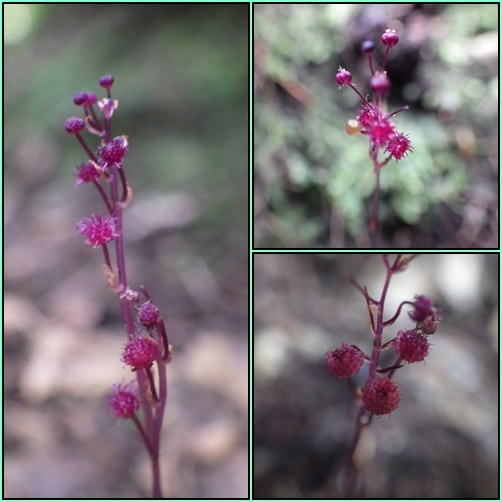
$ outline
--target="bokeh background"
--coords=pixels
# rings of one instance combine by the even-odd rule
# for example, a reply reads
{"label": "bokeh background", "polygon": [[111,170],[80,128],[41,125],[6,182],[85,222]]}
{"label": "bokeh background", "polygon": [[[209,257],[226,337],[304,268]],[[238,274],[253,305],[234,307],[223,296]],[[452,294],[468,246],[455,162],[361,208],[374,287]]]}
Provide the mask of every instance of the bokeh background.
{"label": "bokeh background", "polygon": [[108,72],[116,76],[112,94],[121,103],[113,119],[112,134],[128,134],[130,147],[124,166],[135,196],[125,215],[126,255],[131,286],[145,285],[161,310],[174,348],[174,359],[168,370],[170,385],[162,451],[163,480],[166,497],[209,498],[246,497],[248,490],[248,354],[247,275],[249,12],[248,4],[13,4],[4,6],[4,209],[5,241],[4,496],[10,498],[135,498],[148,496],[150,487],[149,461],[132,423],[114,421],[105,404],[112,384],[131,377],[119,360],[124,337],[118,304],[101,271],[102,256],[75,234],[76,221],[102,209],[98,195],[90,186],[75,187],[74,168],[86,159],[75,139],[63,133],[64,120],[80,111],[73,103],[73,93],[86,89],[104,96],[97,79]]}
{"label": "bokeh background", "polygon": [[363,94],[368,93],[370,73],[366,55],[360,52],[361,42],[368,39],[378,42],[373,61],[380,64],[383,54],[380,38],[386,26],[399,28],[400,41],[391,51],[387,67],[392,86],[388,102],[389,112],[408,104],[411,109],[396,116],[398,130],[408,133],[415,152],[399,162],[391,161],[381,174],[382,199],[380,214],[382,225],[382,247],[397,248],[497,248],[498,232],[498,74],[498,4],[335,4],[309,5],[274,4],[254,6],[254,245],[261,248],[339,248],[370,247],[367,232],[367,211],[375,185],[375,176],[369,159],[367,137],[348,136],[345,131],[347,120],[355,118],[361,105],[359,97],[348,87],[339,89],[334,79],[339,65],[351,71],[354,83]]}
{"label": "bokeh background", "polygon": [[[499,333],[498,323],[499,289],[499,254],[423,254],[413,260],[406,271],[393,277],[387,296],[385,318],[392,317],[401,302],[422,294],[429,296],[437,306],[444,309],[437,333],[430,337],[432,349],[424,362],[406,365],[393,375],[401,387],[402,399],[398,409],[389,416],[376,417],[363,433],[358,453],[361,464],[361,490],[358,498],[401,499],[497,499],[499,486]],[[367,285],[370,295],[379,298],[385,278],[385,269],[379,255],[367,254],[254,254],[254,301],[253,494],[255,498],[322,499],[344,498],[339,491],[340,476],[352,436],[355,416],[348,384],[331,376],[326,370],[324,354],[345,341],[355,344],[369,355],[372,344],[366,303],[361,293],[349,283],[349,276],[355,277],[361,285]],[[409,329],[411,323],[404,308],[399,320],[384,332],[384,342],[393,338],[399,329]]]}

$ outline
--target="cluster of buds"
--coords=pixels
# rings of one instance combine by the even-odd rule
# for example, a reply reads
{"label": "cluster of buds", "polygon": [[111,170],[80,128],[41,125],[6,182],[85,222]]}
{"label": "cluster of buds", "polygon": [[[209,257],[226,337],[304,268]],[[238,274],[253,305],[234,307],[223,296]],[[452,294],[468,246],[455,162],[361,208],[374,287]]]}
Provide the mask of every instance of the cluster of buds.
{"label": "cluster of buds", "polygon": [[[340,87],[349,86],[356,92],[363,102],[361,109],[356,119],[349,120],[346,126],[346,131],[350,135],[362,134],[368,136],[370,143],[370,153],[376,169],[383,168],[393,157],[396,161],[403,158],[408,152],[412,151],[411,143],[407,135],[397,131],[392,119],[396,114],[409,108],[405,106],[391,113],[386,113],[382,106],[383,99],[389,93],[391,84],[386,72],[385,67],[390,50],[399,42],[399,37],[395,30],[386,29],[380,39],[386,49],[382,64],[376,71],[373,66],[373,54],[376,44],[372,41],[366,41],[362,43],[362,51],[367,55],[371,72],[370,86],[374,95],[374,102],[370,101],[358,91],[352,81],[352,76],[350,72],[340,66],[336,76],[336,81]],[[381,150],[389,155],[379,162],[378,155]]]}
{"label": "cluster of buds", "polygon": [[[128,341],[123,350],[122,361],[134,371],[144,370],[148,378],[149,394],[157,402],[158,396],[151,369],[156,360],[162,365],[171,360],[171,347],[168,342],[165,325],[158,309],[152,301],[147,291],[142,287],[141,292],[133,291],[127,286],[122,240],[122,211],[132,199],[132,191],[126,180],[123,162],[130,145],[126,136],[111,137],[111,119],[118,106],[118,101],[111,98],[111,90],[115,78],[109,74],[99,78],[99,83],[106,91],[107,96],[100,100],[94,92],[78,92],[74,94],[73,103],[84,110],[84,118],[71,117],[66,120],[64,127],[66,133],[75,136],[86,153],[87,159],[76,168],[76,185],[93,184],[103,200],[107,213],[96,213],[79,221],[76,228],[78,233],[86,238],[85,242],[95,248],[102,248],[104,255],[106,277],[110,285],[119,296],[128,337]],[[109,406],[113,414],[118,418],[131,418],[139,407],[138,388],[132,382],[126,385],[120,384],[113,386],[114,393],[109,400]],[[91,134],[101,139],[100,144],[96,149],[91,149],[81,134],[85,129]],[[115,243],[115,264],[113,264],[108,247],[111,243]]]}

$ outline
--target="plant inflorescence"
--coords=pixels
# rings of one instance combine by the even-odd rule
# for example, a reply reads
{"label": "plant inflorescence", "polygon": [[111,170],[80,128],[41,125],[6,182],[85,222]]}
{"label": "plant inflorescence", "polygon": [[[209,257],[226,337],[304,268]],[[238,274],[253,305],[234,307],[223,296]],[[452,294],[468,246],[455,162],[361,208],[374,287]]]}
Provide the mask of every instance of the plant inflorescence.
{"label": "plant inflorescence", "polygon": [[[138,291],[131,289],[128,282],[123,240],[123,211],[132,200],[132,190],[126,179],[123,161],[130,147],[126,136],[111,137],[111,119],[118,106],[118,101],[111,98],[111,91],[114,81],[114,76],[106,75],[99,79],[99,84],[106,90],[107,96],[100,100],[93,92],[77,92],[73,97],[74,104],[82,108],[84,117],[70,117],[65,123],[64,129],[69,134],[75,136],[86,154],[87,160],[76,168],[76,185],[90,184],[95,187],[104,204],[104,212],[96,213],[77,222],[77,232],[84,237],[86,243],[103,251],[105,276],[113,291],[117,294],[127,338],[122,354],[122,361],[131,368],[135,378],[126,385],[122,382],[112,386],[113,392],[108,401],[110,411],[117,419],[132,419],[150,456],[153,477],[152,492],[154,498],[162,498],[159,459],[161,430],[167,398],[166,364],[171,360],[172,348],[169,344],[164,321],[146,289],[141,285]],[[82,135],[84,130],[101,139],[100,145],[93,150]],[[141,408],[143,418],[137,416]]]}
{"label": "plant inflorescence", "polygon": [[380,170],[392,159],[399,160],[406,156],[412,150],[411,143],[407,135],[398,131],[392,119],[398,113],[408,109],[407,105],[391,113],[386,112],[384,106],[384,98],[389,93],[391,85],[385,69],[390,50],[400,41],[396,30],[386,29],[380,39],[386,49],[381,66],[375,69],[373,63],[373,55],[375,48],[375,42],[368,40],[363,42],[361,48],[368,58],[371,74],[370,85],[374,98],[371,103],[352,83],[352,74],[345,69],[340,67],[335,78],[340,87],[347,86],[353,89],[362,100],[362,105],[356,119],[351,119],[347,122],[346,130],[349,135],[363,134],[369,138],[369,155],[374,167],[376,178],[376,185],[372,210],[369,222],[369,230],[374,245],[378,236],[378,218],[380,194]]}
{"label": "plant inflorescence", "polygon": [[[354,279],[350,280],[363,295],[367,305],[370,327],[373,341],[371,354],[365,354],[359,347],[345,342],[339,347],[326,353],[326,367],[330,374],[340,379],[347,379],[353,392],[358,410],[356,420],[354,436],[350,447],[345,492],[346,496],[352,496],[357,470],[354,454],[363,429],[370,424],[372,417],[389,414],[398,408],[401,396],[399,386],[392,378],[394,374],[403,364],[423,361],[428,354],[430,346],[429,337],[436,332],[437,325],[440,321],[440,310],[434,307],[432,301],[424,295],[417,295],[413,301],[408,300],[401,303],[393,316],[384,320],[384,312],[386,297],[392,277],[396,274],[404,271],[415,256],[407,257],[398,254],[392,263],[386,254],[381,256],[386,269],[385,283],[378,299],[370,296],[366,286],[362,286]],[[398,331],[391,340],[383,343],[384,330],[392,326],[399,317],[405,304],[413,309],[407,314],[415,326],[409,329]],[[361,388],[356,388],[351,380],[352,376],[358,374],[365,363],[369,365],[366,382]],[[385,351],[394,353],[395,361],[391,366],[381,367],[380,356]]]}

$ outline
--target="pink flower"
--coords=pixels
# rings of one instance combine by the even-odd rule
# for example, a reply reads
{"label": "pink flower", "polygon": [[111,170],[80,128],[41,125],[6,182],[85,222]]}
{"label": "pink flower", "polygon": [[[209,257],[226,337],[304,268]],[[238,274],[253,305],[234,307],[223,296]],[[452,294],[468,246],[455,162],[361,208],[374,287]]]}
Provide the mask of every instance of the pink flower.
{"label": "pink flower", "polygon": [[114,394],[108,398],[108,405],[115,417],[125,419],[133,417],[139,406],[139,401],[136,396],[136,392],[134,388],[134,382],[130,382],[128,385],[119,384],[113,385]]}
{"label": "pink flower", "polygon": [[327,370],[334,376],[341,379],[348,379],[352,375],[358,373],[364,362],[364,355],[361,350],[354,346],[344,342],[341,347],[328,352],[325,354]]}
{"label": "pink flower", "polygon": [[425,335],[413,330],[408,330],[404,331],[402,330],[397,333],[397,338],[394,344],[395,349],[398,356],[409,363],[422,361],[428,354],[430,343]]}
{"label": "pink flower", "polygon": [[403,158],[408,152],[413,150],[411,146],[411,142],[407,137],[407,135],[400,133],[393,136],[389,141],[387,145],[386,152],[388,152],[397,160]]}
{"label": "pink flower", "polygon": [[131,366],[133,370],[138,370],[150,367],[159,354],[159,349],[158,344],[154,339],[149,336],[140,336],[133,339],[126,344],[124,348],[122,360],[125,364]]}
{"label": "pink flower", "polygon": [[104,245],[118,237],[121,235],[115,230],[115,219],[111,217],[106,218],[104,214],[94,214],[89,218],[85,218],[77,223],[77,233],[86,237],[86,244],[92,245],[95,248]]}
{"label": "pink flower", "polygon": [[160,313],[157,307],[149,300],[142,304],[138,309],[138,319],[141,324],[147,328],[151,329],[155,327],[159,323],[160,319]]}
{"label": "pink flower", "polygon": [[428,317],[434,314],[433,305],[431,300],[427,297],[423,295],[418,295],[413,303],[414,311],[410,312],[409,315],[410,318],[415,321],[424,321]]}
{"label": "pink flower", "polygon": [[362,400],[368,410],[377,415],[389,414],[398,407],[400,399],[400,391],[398,385],[388,378],[377,378],[370,381],[362,391]]}
{"label": "pink flower", "polygon": [[76,172],[77,179],[76,186],[81,184],[90,182],[100,177],[100,173],[93,162],[88,161],[84,163],[77,167],[77,174]]}
{"label": "pink flower", "polygon": [[123,159],[128,150],[128,142],[126,136],[118,136],[109,141],[108,143],[99,149],[99,154],[104,163],[105,167],[116,165],[120,166],[123,161]]}

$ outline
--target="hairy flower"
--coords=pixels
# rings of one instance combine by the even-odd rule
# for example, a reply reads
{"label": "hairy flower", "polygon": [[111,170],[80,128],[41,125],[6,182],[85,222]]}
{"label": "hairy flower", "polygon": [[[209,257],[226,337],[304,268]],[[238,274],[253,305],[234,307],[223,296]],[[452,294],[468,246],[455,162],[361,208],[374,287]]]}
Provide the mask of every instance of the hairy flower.
{"label": "hairy flower", "polygon": [[115,417],[125,419],[133,417],[139,407],[139,403],[134,386],[134,382],[130,382],[128,385],[116,384],[112,386],[114,393],[108,399],[108,405]]}
{"label": "hairy flower", "polygon": [[141,324],[145,327],[151,329],[155,327],[159,322],[161,317],[158,308],[149,300],[142,304],[138,309],[138,319]]}
{"label": "hairy flower", "polygon": [[400,358],[410,363],[422,361],[428,354],[430,344],[426,336],[414,330],[402,330],[398,332],[394,345],[396,352]]}
{"label": "hairy flower", "polygon": [[126,344],[123,351],[122,359],[124,363],[132,367],[133,370],[138,370],[150,367],[158,356],[159,352],[158,344],[154,339],[149,336],[140,336],[133,339]]}
{"label": "hairy flower", "polygon": [[396,160],[399,160],[405,156],[408,152],[413,150],[411,146],[411,143],[407,136],[401,133],[399,133],[390,138],[386,148],[386,152],[390,153]]}
{"label": "hairy flower", "polygon": [[367,409],[377,415],[389,414],[398,407],[400,399],[400,391],[398,385],[388,378],[377,378],[370,381],[365,387],[362,392],[362,400]]}
{"label": "hairy flower", "polygon": [[418,295],[413,303],[414,310],[408,314],[410,318],[415,321],[421,321],[425,320],[425,318],[434,314],[433,305],[432,301],[424,295]]}
{"label": "hairy flower", "polygon": [[112,217],[107,217],[103,214],[94,214],[89,218],[85,218],[77,223],[77,233],[86,237],[86,244],[92,245],[95,248],[104,245],[121,235],[115,230],[115,219]]}
{"label": "hairy flower", "polygon": [[334,376],[341,379],[348,379],[352,375],[357,374],[364,362],[364,355],[361,350],[354,346],[344,342],[341,347],[328,352],[325,354],[327,370]]}
{"label": "hairy flower", "polygon": [[128,142],[126,136],[118,136],[111,140],[106,144],[99,149],[99,154],[104,163],[105,167],[116,165],[120,167],[124,157],[128,150]]}
{"label": "hairy flower", "polygon": [[77,179],[76,186],[81,184],[90,182],[99,178],[100,177],[100,173],[93,162],[89,161],[81,164],[77,168],[77,174],[76,172]]}

